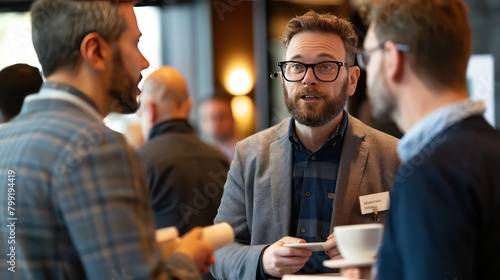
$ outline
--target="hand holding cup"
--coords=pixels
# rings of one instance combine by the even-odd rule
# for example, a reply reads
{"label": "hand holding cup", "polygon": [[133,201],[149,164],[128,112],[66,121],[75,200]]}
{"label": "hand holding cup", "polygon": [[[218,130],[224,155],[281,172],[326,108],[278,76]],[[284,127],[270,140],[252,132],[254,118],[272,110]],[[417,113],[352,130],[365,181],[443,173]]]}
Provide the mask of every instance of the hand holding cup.
{"label": "hand holding cup", "polygon": [[169,227],[156,230],[156,239],[160,245],[163,257],[167,258],[173,253],[181,253],[185,254],[195,262],[202,274],[208,272],[208,267],[215,262],[215,258],[213,255],[213,251],[234,241],[234,232],[231,226],[227,223],[220,223],[202,228],[198,227],[193,229],[180,238],[177,228],[173,227]]}

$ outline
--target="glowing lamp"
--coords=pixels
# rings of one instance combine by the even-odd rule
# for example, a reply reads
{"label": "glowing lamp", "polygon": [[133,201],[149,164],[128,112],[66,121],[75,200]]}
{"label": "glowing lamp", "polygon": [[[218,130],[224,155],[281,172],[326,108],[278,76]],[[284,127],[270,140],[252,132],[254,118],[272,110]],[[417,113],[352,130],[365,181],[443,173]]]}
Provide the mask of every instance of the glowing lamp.
{"label": "glowing lamp", "polygon": [[234,68],[230,73],[228,77],[227,84],[227,89],[231,94],[236,95],[242,95],[246,94],[250,92],[252,88],[252,82],[249,72],[242,68]]}

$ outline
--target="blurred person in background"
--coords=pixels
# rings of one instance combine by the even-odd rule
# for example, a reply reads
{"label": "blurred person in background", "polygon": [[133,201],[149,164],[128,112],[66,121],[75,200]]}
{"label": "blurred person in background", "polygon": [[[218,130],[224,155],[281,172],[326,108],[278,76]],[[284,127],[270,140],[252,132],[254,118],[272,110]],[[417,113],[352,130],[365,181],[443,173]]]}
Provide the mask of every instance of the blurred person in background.
{"label": "blurred person in background", "polygon": [[219,93],[214,96],[206,99],[201,102],[198,109],[198,124],[200,137],[206,142],[216,147],[223,152],[231,162],[234,156],[236,141],[237,143],[235,128],[235,120],[232,112],[230,95]]}
{"label": "blurred person in background", "polygon": [[[188,119],[192,106],[192,100],[189,95],[188,87],[184,78],[180,72],[171,67],[164,66],[155,71],[145,79],[140,97],[140,114],[144,138],[147,142],[136,151],[146,167],[146,172],[155,219],[156,227],[159,228],[175,226],[182,235],[195,227],[212,225],[220,203],[229,166],[229,162],[219,150],[201,141],[188,123]],[[204,279],[214,279],[209,275],[204,275]]]}
{"label": "blurred person in background", "polygon": [[42,77],[38,68],[25,64],[19,63],[6,67],[0,71],[0,123],[7,122],[20,113],[25,96],[36,93],[39,91],[43,81]]}

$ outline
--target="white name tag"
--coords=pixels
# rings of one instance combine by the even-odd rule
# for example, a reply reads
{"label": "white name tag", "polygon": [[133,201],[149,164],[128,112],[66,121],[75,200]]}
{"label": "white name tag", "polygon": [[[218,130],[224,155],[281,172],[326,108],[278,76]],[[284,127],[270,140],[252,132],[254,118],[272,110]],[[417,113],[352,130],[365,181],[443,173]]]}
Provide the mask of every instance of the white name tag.
{"label": "white name tag", "polygon": [[361,212],[363,215],[366,214],[373,213],[374,211],[374,207],[376,206],[377,207],[377,211],[385,211],[389,209],[390,203],[390,198],[388,190],[387,192],[383,192],[369,195],[361,196],[359,197],[360,203]]}

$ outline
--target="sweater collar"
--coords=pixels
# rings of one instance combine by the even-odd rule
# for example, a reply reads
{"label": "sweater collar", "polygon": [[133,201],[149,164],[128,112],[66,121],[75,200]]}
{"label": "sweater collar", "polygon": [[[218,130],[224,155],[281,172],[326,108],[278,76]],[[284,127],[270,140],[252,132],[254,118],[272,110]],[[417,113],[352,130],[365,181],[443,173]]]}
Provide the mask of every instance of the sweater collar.
{"label": "sweater collar", "polygon": [[193,131],[192,127],[191,127],[186,119],[173,119],[165,121],[164,121],[154,125],[150,132],[149,136],[149,140],[150,140],[160,135],[167,133],[192,133]]}
{"label": "sweater collar", "polygon": [[447,105],[440,108],[428,115],[413,126],[401,139],[398,146],[399,157],[403,163],[407,162],[419,153],[430,142],[440,133],[455,124],[470,116],[481,115],[485,112],[485,106],[483,102],[468,99],[463,101]]}

